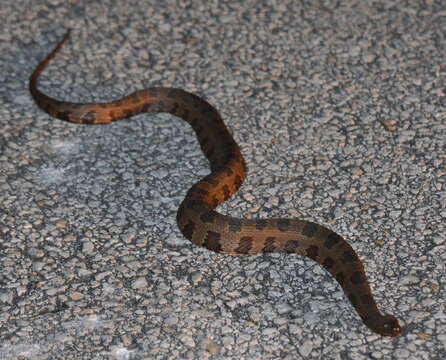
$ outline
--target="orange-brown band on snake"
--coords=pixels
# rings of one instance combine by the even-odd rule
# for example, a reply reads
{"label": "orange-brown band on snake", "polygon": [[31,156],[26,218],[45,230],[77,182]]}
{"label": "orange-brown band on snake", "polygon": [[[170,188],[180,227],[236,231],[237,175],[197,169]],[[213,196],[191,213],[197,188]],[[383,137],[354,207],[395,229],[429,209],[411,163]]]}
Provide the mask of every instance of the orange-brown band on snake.
{"label": "orange-brown band on snake", "polygon": [[202,150],[209,161],[211,172],[191,187],[179,208],[177,215],[177,223],[184,236],[195,244],[219,253],[234,254],[278,253],[292,253],[307,256],[322,265],[338,282],[363,321],[372,331],[385,336],[398,336],[401,330],[398,321],[394,316],[381,314],[371,292],[362,263],[352,247],[339,235],[325,227],[315,223],[298,219],[262,219],[246,220],[223,215],[214,210],[217,206],[225,201],[237,191],[246,177],[246,166],[238,145],[230,134],[216,109],[203,99],[193,94],[180,89],[170,88],[149,88],[135,92],[119,100],[113,102],[88,104],[64,102],[49,97],[37,89],[38,77],[62,46],[68,37],[69,32],[36,68],[30,79],[30,91],[37,105],[51,116],[67,121],[85,124],[102,124],[144,113],[158,113],[165,112],[181,118],[191,125],[195,132]]}

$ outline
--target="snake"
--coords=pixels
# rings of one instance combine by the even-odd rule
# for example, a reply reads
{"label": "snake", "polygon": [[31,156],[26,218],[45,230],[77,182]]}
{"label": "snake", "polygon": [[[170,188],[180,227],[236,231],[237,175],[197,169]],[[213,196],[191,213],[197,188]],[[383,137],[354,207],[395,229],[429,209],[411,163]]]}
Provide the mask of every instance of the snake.
{"label": "snake", "polygon": [[392,337],[399,335],[402,331],[396,316],[381,313],[374,298],[361,260],[350,244],[342,236],[322,225],[297,218],[247,219],[236,218],[219,213],[215,209],[238,191],[246,176],[247,168],[241,150],[226,126],[218,111],[204,99],[190,92],[172,87],[154,87],[136,91],[118,100],[100,103],[76,103],[63,101],[50,97],[38,90],[38,80],[40,75],[58,52],[70,35],[69,29],[65,35],[37,66],[30,77],[29,90],[37,106],[52,117],[71,122],[90,125],[107,123],[145,113],[151,114],[168,113],[182,119],[190,125],[195,133],[202,151],[209,162],[210,173],[195,183],[187,192],[177,211],[176,220],[179,229],[184,236],[194,244],[217,253],[241,255],[245,254],[276,253],[296,254],[308,257],[322,266],[341,286],[345,295],[365,325],[372,331],[380,335]]}

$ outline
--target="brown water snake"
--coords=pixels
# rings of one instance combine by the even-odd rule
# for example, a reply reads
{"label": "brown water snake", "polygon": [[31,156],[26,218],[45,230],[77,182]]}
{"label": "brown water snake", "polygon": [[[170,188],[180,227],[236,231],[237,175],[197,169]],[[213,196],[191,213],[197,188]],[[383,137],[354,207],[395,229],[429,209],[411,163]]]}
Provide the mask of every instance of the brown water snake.
{"label": "brown water snake", "polygon": [[372,331],[385,336],[398,336],[401,331],[398,321],[394,316],[381,314],[374,299],[364,271],[363,264],[351,246],[339,235],[324,226],[304,220],[280,218],[276,219],[239,219],[217,213],[214,209],[235,193],[244,181],[246,174],[245,162],[238,146],[229,132],[216,109],[203,99],[193,94],[180,89],[170,88],[151,88],[137,91],[114,102],[85,104],[60,101],[47,96],[37,89],[38,77],[62,46],[69,36],[69,32],[36,68],[30,79],[29,89],[37,105],[51,116],[67,121],[85,124],[102,124],[144,113],[158,113],[165,112],[181,118],[191,125],[195,132],[202,150],[209,161],[211,173],[193,185],[180,205],[177,215],[177,221],[179,228],[185,237],[195,244],[216,252],[225,254],[292,253],[307,256],[322,265],[338,282],[363,321]]}

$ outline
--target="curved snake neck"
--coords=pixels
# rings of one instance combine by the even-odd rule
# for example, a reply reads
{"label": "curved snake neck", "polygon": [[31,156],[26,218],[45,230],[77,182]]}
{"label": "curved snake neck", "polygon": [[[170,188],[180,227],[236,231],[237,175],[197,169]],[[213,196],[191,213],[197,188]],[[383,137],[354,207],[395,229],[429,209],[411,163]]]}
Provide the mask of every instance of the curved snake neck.
{"label": "curved snake neck", "polygon": [[394,316],[381,314],[371,292],[362,263],[352,247],[339,235],[324,226],[312,222],[296,219],[266,219],[244,220],[223,215],[213,210],[237,191],[246,177],[246,166],[238,145],[232,137],[216,109],[200,97],[180,89],[170,88],[153,88],[137,91],[119,100],[107,103],[88,104],[64,102],[49,97],[37,89],[38,77],[69,37],[69,32],[36,68],[31,77],[29,88],[34,100],[39,107],[52,116],[67,121],[85,124],[102,124],[144,113],[155,113],[166,112],[181,118],[191,125],[195,132],[202,150],[209,161],[211,173],[193,185],[180,205],[177,215],[177,221],[179,228],[185,237],[195,244],[216,252],[229,254],[284,253],[293,253],[307,256],[322,265],[336,280],[341,286],[347,297],[363,321],[372,331],[385,336],[398,336],[401,330],[398,321]]}

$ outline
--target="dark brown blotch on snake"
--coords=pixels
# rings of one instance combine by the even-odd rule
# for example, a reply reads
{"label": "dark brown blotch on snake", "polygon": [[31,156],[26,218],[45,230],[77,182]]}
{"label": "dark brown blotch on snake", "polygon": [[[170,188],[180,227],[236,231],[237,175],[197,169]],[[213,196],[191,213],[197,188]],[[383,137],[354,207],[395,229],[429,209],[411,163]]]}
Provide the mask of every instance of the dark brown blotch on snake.
{"label": "dark brown blotch on snake", "polygon": [[244,220],[222,215],[213,209],[235,193],[246,177],[246,166],[239,148],[229,132],[216,109],[203,99],[194,94],[176,88],[153,88],[137,91],[119,100],[106,103],[78,104],[60,101],[49,97],[37,89],[38,77],[59,50],[68,37],[68,33],[36,68],[31,77],[29,89],[37,105],[51,116],[71,122],[86,124],[102,124],[146,112],[154,113],[165,112],[181,117],[192,126],[196,134],[202,150],[209,160],[211,174],[199,181],[189,190],[177,213],[177,223],[184,236],[195,244],[219,253],[240,254],[269,253],[273,252],[298,254],[306,256],[318,262],[333,276],[342,287],[347,297],[366,325],[373,331],[385,336],[399,336],[401,329],[395,316],[381,314],[372,295],[362,263],[350,245],[339,235],[321,225],[298,219],[264,219]]}

